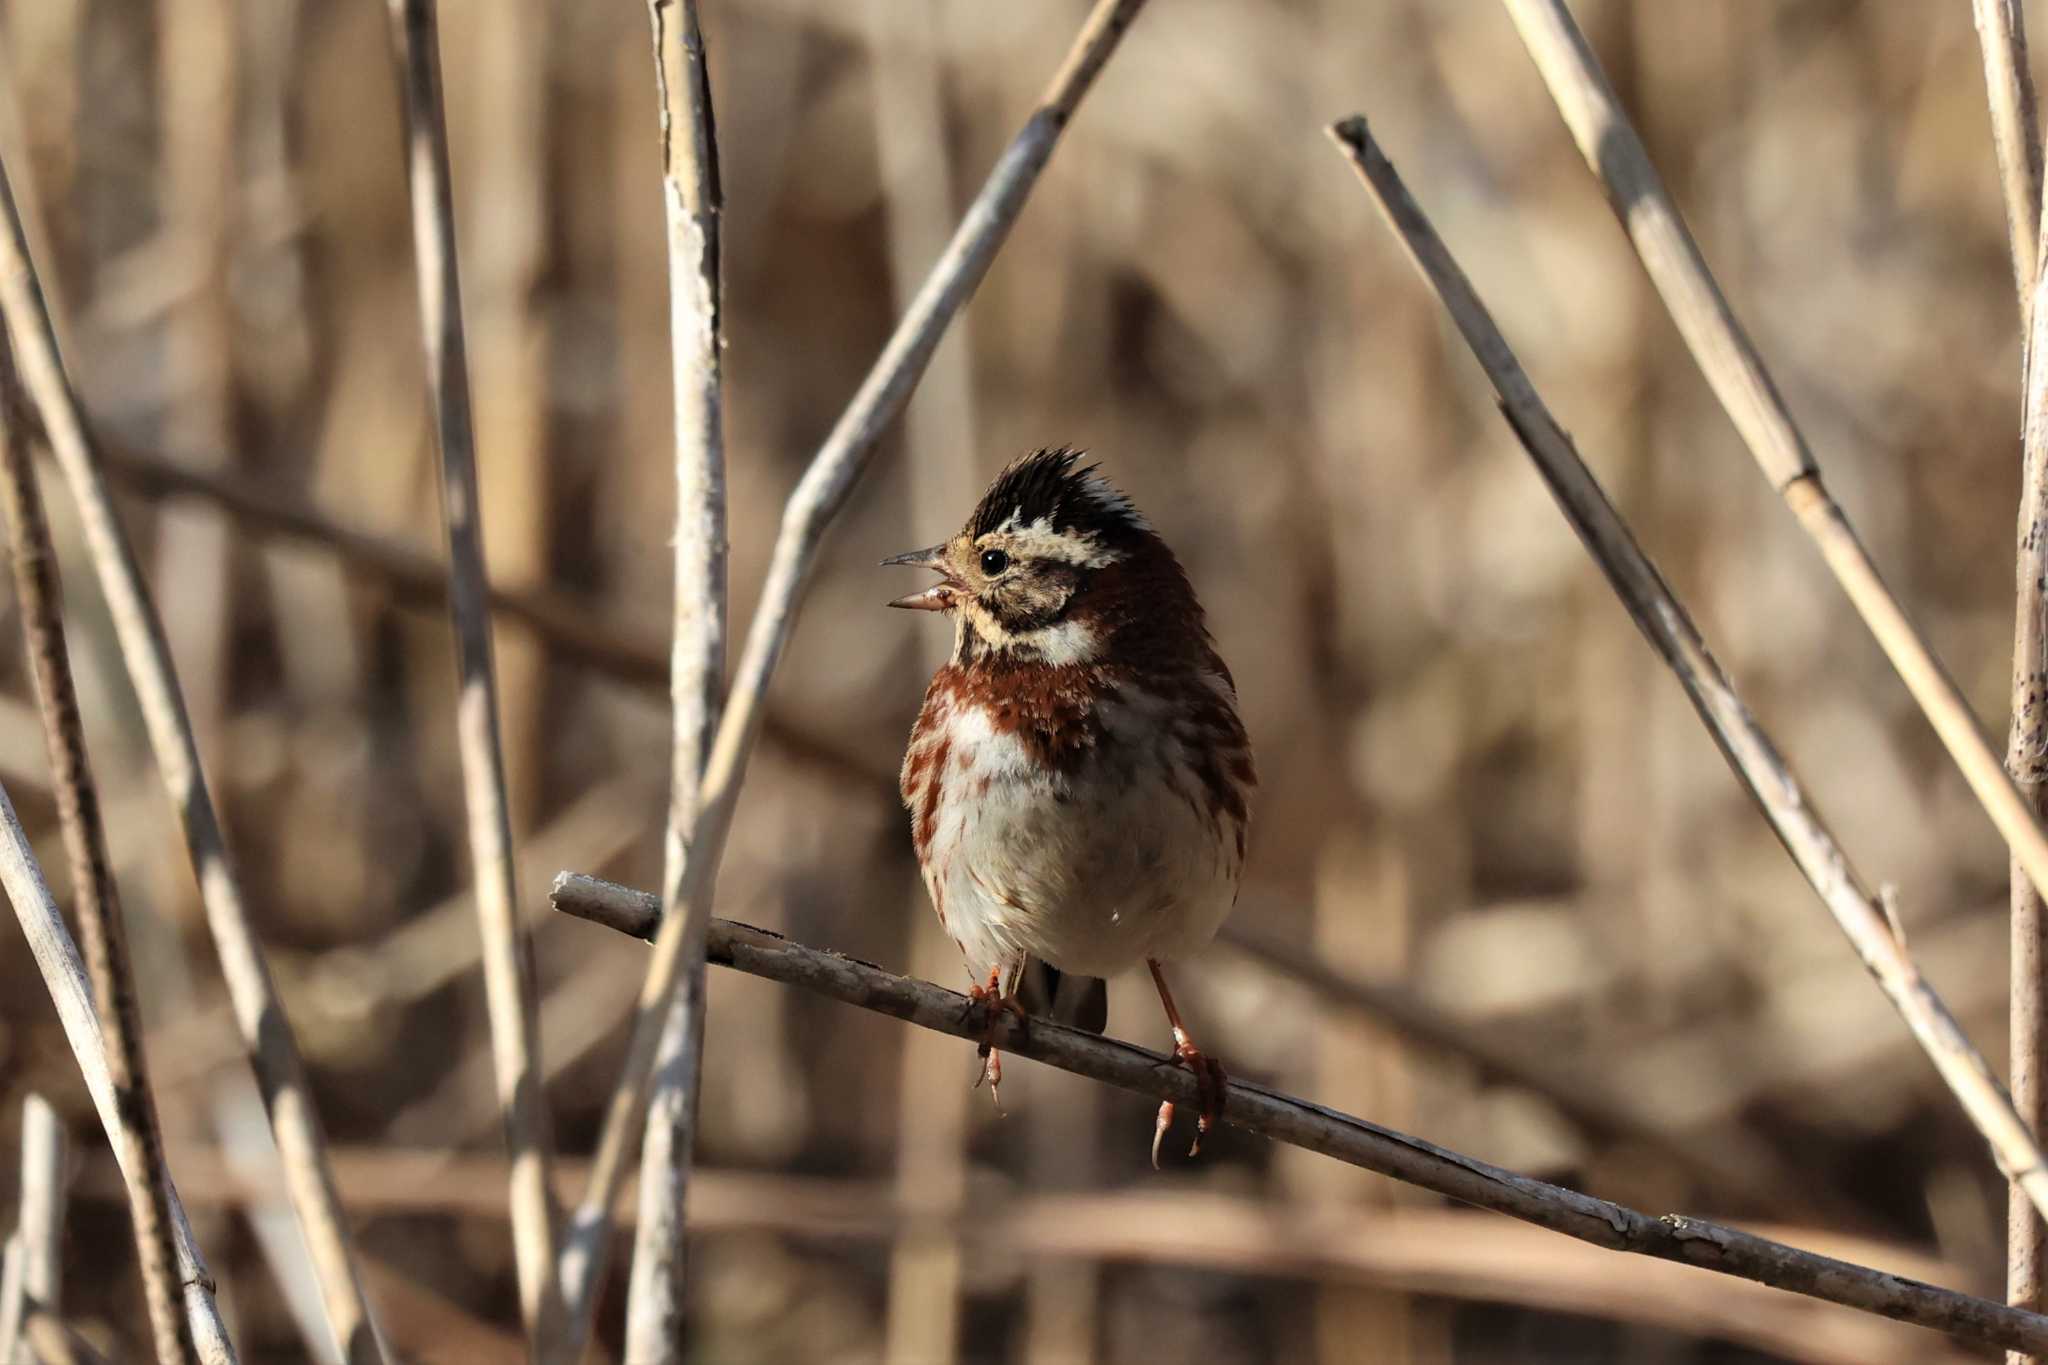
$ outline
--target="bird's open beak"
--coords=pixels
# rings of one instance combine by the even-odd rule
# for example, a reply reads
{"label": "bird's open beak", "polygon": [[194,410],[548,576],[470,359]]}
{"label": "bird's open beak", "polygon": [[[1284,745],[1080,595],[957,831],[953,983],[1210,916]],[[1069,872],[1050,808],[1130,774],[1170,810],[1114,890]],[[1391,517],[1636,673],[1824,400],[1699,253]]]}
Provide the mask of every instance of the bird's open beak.
{"label": "bird's open beak", "polygon": [[890,601],[887,606],[904,609],[938,611],[949,609],[954,605],[954,596],[963,586],[951,577],[943,556],[946,546],[942,544],[924,549],[905,553],[880,561],[885,566],[904,565],[927,568],[948,576],[944,580],[925,590]]}

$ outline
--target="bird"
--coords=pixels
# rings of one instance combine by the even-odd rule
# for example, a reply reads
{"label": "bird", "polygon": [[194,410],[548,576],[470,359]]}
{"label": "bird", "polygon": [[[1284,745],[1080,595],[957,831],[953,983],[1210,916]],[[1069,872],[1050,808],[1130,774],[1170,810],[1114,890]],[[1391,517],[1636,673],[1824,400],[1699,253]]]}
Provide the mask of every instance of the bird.
{"label": "bird", "polygon": [[[1078,449],[1036,448],[998,473],[958,533],[939,544],[882,561],[937,571],[939,581],[888,606],[951,614],[955,634],[950,658],[932,676],[910,736],[899,779],[920,871],[932,905],[968,967],[970,1004],[989,1009],[980,1081],[1000,1087],[1000,1054],[993,1046],[999,1008],[1028,1021],[1032,988],[1055,1014],[1103,1030],[1105,979],[1144,964],[1165,1010],[1175,1061],[1194,1072],[1201,1106],[1190,1157],[1220,1115],[1226,1075],[1190,1035],[1166,980],[1165,966],[1206,946],[1236,904],[1257,775],[1232,676],[1217,651],[1188,575],[1151,523]],[[1161,1103],[1150,1151],[1155,1168],[1175,1107]]]}

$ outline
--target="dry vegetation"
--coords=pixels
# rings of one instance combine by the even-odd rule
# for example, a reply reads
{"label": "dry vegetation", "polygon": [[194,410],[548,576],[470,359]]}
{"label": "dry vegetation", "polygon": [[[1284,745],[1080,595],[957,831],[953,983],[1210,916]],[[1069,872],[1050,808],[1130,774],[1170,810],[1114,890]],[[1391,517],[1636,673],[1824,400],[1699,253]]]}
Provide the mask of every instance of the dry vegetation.
{"label": "dry vegetation", "polygon": [[[1231,930],[1176,990],[1235,1074],[1621,1204],[1743,1222],[1791,1244],[2002,1298],[2006,1190],[1981,1141],[1803,881],[1553,506],[1464,349],[1321,129],[1361,107],[1592,466],[1864,873],[1891,886],[1910,950],[1980,1048],[2005,1056],[2007,854],[1994,829],[1700,378],[1498,4],[1177,1],[1149,8],[1098,80],[995,265],[834,530],[773,690],[720,875],[716,913],[947,984],[965,984],[918,888],[893,772],[938,641],[876,559],[949,530],[1002,459],[1034,444],[1085,444],[1166,533],[1192,573],[1238,681],[1263,777],[1246,893]],[[405,1359],[514,1359],[521,1319],[465,821],[432,423],[422,369],[399,98],[382,6],[274,0],[7,0],[0,134],[71,365],[155,593],[251,910],[310,1073],[371,1305]],[[696,1359],[746,1361],[1922,1361],[1971,1350],[1922,1331],[1684,1268],[1617,1258],[1232,1129],[1154,1176],[1147,1100],[1021,1063],[992,1111],[966,1044],[736,973],[715,972],[691,1206]],[[647,950],[544,906],[558,868],[659,888],[669,767],[666,662],[674,509],[665,245],[647,18],[641,4],[445,1],[440,17],[488,565],[504,595],[495,644],[521,912],[533,926],[545,1091],[563,1200],[574,1207],[618,1069]],[[1994,737],[2009,705],[2021,331],[1979,50],[1967,4],[1586,1],[1573,7],[1876,560]],[[1082,21],[1080,1],[711,0],[703,6],[721,146],[733,637],[752,616],[783,501]],[[245,1363],[330,1352],[179,836],[68,497],[46,477],[76,673],[137,975],[169,1159]],[[63,1316],[124,1360],[150,1351],[123,1189],[34,963],[0,945],[0,1152],[19,1151],[25,1095],[47,1095],[74,1139]],[[71,893],[12,592],[0,604],[0,771],[63,902]],[[1111,1034],[1163,1044],[1146,990],[1112,991]],[[624,1239],[598,1310],[594,1358],[621,1353]],[[24,1193],[0,1161],[1,1227]]]}

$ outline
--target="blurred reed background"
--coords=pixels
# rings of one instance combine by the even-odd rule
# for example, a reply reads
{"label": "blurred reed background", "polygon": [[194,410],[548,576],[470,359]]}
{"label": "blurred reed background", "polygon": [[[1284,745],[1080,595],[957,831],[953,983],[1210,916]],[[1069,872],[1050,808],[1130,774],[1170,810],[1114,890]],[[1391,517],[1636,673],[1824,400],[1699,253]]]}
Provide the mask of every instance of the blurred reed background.
{"label": "blurred reed background", "polygon": [[[1998,838],[1700,381],[1499,6],[1180,1],[1144,15],[1090,99],[830,547],[775,693],[725,865],[717,913],[964,985],[913,866],[893,773],[944,628],[881,603],[905,588],[883,557],[957,526],[1009,455],[1046,444],[1090,449],[1187,564],[1237,678],[1263,777],[1248,884],[1228,940],[1186,972],[1183,1000],[1200,1036],[1240,1073],[1458,1149],[1651,1210],[1768,1222],[1821,1250],[1876,1237],[1886,1267],[2001,1296],[2005,1189],[1978,1140],[1747,801],[1496,418],[1485,385],[1321,128],[1363,107],[1565,423],[1822,802],[1845,846],[1894,888],[1911,945],[1974,1039],[2003,1056],[2007,862]],[[514,1358],[519,1320],[468,880],[446,619],[419,587],[441,555],[395,90],[381,8],[295,0],[7,0],[1,125],[75,377],[133,496],[129,508],[253,902],[335,1143],[371,1295],[395,1344],[413,1359]],[[714,974],[700,1158],[696,1358],[705,1361],[1923,1361],[1962,1354],[1933,1335],[1662,1265],[1620,1264],[1528,1227],[1452,1209],[1356,1170],[1224,1130],[1196,1162],[1146,1166],[1151,1103],[1019,1061],[1006,1118],[969,1084],[972,1048],[731,973]],[[571,867],[657,884],[667,750],[664,638],[673,523],[662,225],[647,18],[631,1],[445,0],[441,19],[492,575],[528,618],[497,618],[522,896],[534,923],[555,1143],[572,1178],[596,1139],[645,950],[543,910],[549,876]],[[1968,5],[1587,0],[1575,8],[1860,529],[1994,735],[2003,733],[2009,678],[2018,328],[1977,44]],[[782,501],[1086,7],[1079,0],[708,0],[725,229],[733,615],[750,613]],[[308,1290],[170,813],[92,579],[66,558],[74,662],[108,809],[174,1169],[247,1361],[298,1360]],[[67,1313],[124,1356],[146,1352],[120,1186],[31,960],[0,948],[0,1151],[17,1148],[22,1095],[52,1096],[85,1152],[70,1225]],[[64,884],[27,668],[0,654],[0,774]],[[1111,1032],[1160,1047],[1165,1029],[1142,982],[1112,991]],[[623,1271],[606,1294],[596,1354],[617,1352]],[[1310,960],[1366,985],[1348,1004],[1301,970]]]}

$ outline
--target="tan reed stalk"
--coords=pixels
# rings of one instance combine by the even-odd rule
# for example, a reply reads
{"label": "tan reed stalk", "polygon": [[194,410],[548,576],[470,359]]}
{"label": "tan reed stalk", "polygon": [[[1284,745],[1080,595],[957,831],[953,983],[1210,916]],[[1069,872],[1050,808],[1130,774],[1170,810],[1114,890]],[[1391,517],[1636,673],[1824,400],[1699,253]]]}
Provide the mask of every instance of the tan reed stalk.
{"label": "tan reed stalk", "polygon": [[1823,822],[1811,797],[1733,688],[1683,607],[1640,547],[1543,402],[1473,287],[1358,117],[1331,129],[1478,359],[1501,401],[1502,410],[1567,517],[1643,634],[1676,675],[1715,741],[1795,862],[1892,1002],[2008,1176],[2019,1181],[2038,1207],[2048,1207],[2048,1178],[2039,1147],[1989,1066],[1919,970],[1881,905],[1870,893]]}
{"label": "tan reed stalk", "polygon": [[[2023,7],[2018,0],[1973,0],[2019,299],[2023,349],[2022,479],[2018,513],[2013,681],[2006,770],[2036,815],[2048,814],[2048,754],[2043,741],[2048,728],[2048,625],[2043,619],[2048,578],[2048,434],[2041,405],[2048,400],[2048,369],[2032,362],[2040,352],[2032,321],[2034,300],[2042,288],[2038,243],[2043,178],[2040,133],[2026,44]],[[2048,984],[2042,977],[2048,969],[2048,907],[2015,858],[2010,871],[2010,1081],[2016,1112],[2038,1134],[2048,1123],[2041,1067],[2048,1040]],[[2007,1298],[2018,1307],[2040,1308],[2045,1225],[2023,1190],[2014,1185],[2007,1195]],[[2015,1353],[2010,1365],[2023,1365],[2034,1357]]]}
{"label": "tan reed stalk", "polygon": [[[703,769],[718,723],[727,630],[727,557],[721,348],[721,191],[713,100],[696,0],[649,0],[648,11],[660,131],[661,187],[666,229],[677,511],[673,569],[672,748],[663,878],[664,904],[670,913],[677,911]],[[689,956],[662,1029],[645,1123],[625,1327],[625,1357],[639,1365],[672,1365],[682,1360],[686,1271],[686,1209],[696,1136],[705,1027],[705,967],[701,956]],[[577,1282],[564,1275],[574,1328],[588,1325],[608,1238],[585,1251],[585,1272]]]}
{"label": "tan reed stalk", "polygon": [[[2048,1317],[1799,1249],[1737,1229],[1679,1215],[1654,1216],[1487,1164],[1414,1137],[1247,1082],[1230,1081],[1221,1122],[1609,1249],[1680,1262],[1994,1345],[2048,1350]],[[707,930],[708,961],[956,1037],[979,1042],[985,1025],[961,994],[729,920],[714,919]],[[1197,1086],[1193,1074],[1164,1055],[1041,1019],[1025,1023],[1004,1014],[994,1043],[1004,1051],[1150,1098],[1195,1103]],[[659,900],[651,894],[578,874],[563,873],[550,892],[556,909],[634,936],[657,937],[662,924]]]}
{"label": "tan reed stalk", "polygon": [[901,409],[948,324],[986,272],[1076,108],[1144,0],[1098,0],[1063,64],[1022,131],[1012,140],[877,361],[788,500],[761,596],[706,766],[680,900],[686,912],[669,918],[659,936],[641,990],[629,1049],[607,1112],[590,1183],[570,1234],[573,1245],[591,1243],[607,1227],[682,964],[701,956],[715,876],[752,747],[761,727],[767,686],[794,625],[797,608],[811,576],[824,534],[874,453],[880,434]]}
{"label": "tan reed stalk", "polygon": [[1973,16],[1982,55],[1995,152],[1998,163],[2016,285],[2024,330],[2039,260],[2039,232],[2043,187],[2043,156],[2035,90],[2029,63],[2022,0],[1972,0]]}
{"label": "tan reed stalk", "polygon": [[[90,433],[62,362],[52,321],[26,247],[7,168],[0,166],[0,310],[12,339],[21,380],[78,510],[87,546],[160,773],[183,834],[240,1033],[260,1087],[292,1191],[292,1205],[319,1271],[332,1327],[351,1365],[378,1365],[384,1354],[354,1266],[350,1238],[325,1156],[325,1142],[295,1040],[258,941],[211,794],[162,628],[115,510]],[[209,1352],[203,1324],[195,1322],[203,1356]]]}
{"label": "tan reed stalk", "polygon": [[428,382],[440,455],[442,503],[450,550],[450,603],[459,671],[457,727],[490,1027],[505,1135],[512,1157],[513,1238],[522,1315],[529,1340],[537,1349],[561,1331],[562,1302],[556,1268],[558,1208],[549,1176],[551,1153],[538,1061],[540,1043],[530,947],[517,916],[514,864],[490,635],[474,433],[460,292],[435,3],[431,0],[389,0],[388,13],[402,86],[416,271]]}
{"label": "tan reed stalk", "polygon": [[157,1359],[167,1365],[198,1360],[191,1327],[178,1305],[176,1248],[156,1105],[149,1081],[141,1018],[118,892],[109,862],[97,788],[91,771],[64,631],[56,558],[31,457],[11,348],[0,338],[0,509],[9,535],[11,568],[74,889],[75,908],[103,1033],[111,1043],[107,1061],[116,1104],[126,1118],[117,1136],[129,1146],[122,1168],[132,1174],[129,1192],[130,1213]]}
{"label": "tan reed stalk", "polygon": [[1966,702],[1882,578],[1852,525],[1825,486],[1814,457],[1751,341],[1735,318],[1668,192],[1562,0],[1503,0],[1587,163],[1593,169],[1695,360],[1769,481],[1798,518],[2035,887],[2048,889],[2048,833],[1990,748]]}

